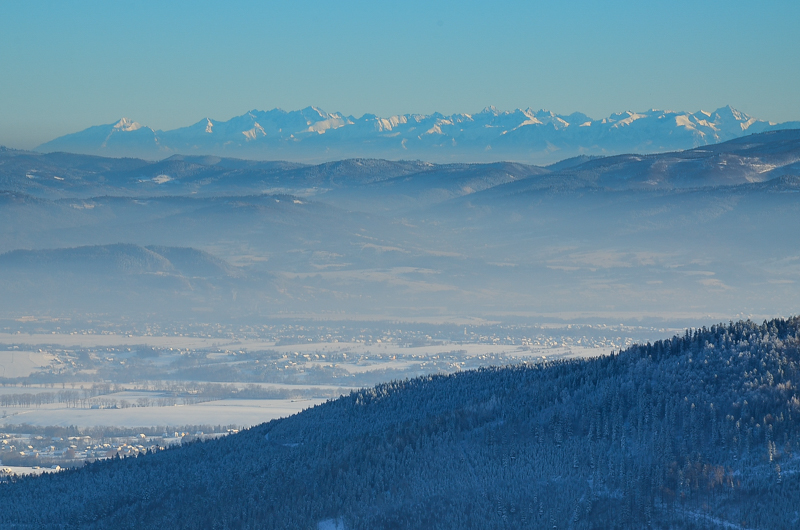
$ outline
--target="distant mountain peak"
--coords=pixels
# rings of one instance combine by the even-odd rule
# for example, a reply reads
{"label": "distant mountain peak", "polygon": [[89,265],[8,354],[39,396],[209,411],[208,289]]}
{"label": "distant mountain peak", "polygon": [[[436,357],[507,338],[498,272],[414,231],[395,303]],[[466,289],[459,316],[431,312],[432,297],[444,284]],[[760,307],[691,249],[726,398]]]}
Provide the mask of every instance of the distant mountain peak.
{"label": "distant mountain peak", "polygon": [[128,132],[137,130],[143,127],[142,125],[128,118],[122,117],[117,123],[113,125],[113,129]]}

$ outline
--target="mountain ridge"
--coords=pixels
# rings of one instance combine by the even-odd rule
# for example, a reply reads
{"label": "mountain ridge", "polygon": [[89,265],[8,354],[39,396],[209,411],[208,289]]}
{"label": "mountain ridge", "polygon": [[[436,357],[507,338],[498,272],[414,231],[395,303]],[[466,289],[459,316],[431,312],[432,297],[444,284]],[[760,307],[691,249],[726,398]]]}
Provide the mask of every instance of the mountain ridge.
{"label": "mountain ridge", "polygon": [[367,113],[358,118],[337,112],[329,113],[316,107],[287,112],[278,108],[267,111],[253,110],[225,121],[204,118],[191,125],[166,131],[153,129],[125,117],[111,124],[93,126],[46,142],[34,150],[41,152],[65,151],[84,154],[161,159],[174,155],[205,155],[308,162],[321,162],[347,158],[425,159],[434,163],[511,161],[547,165],[574,156],[605,156],[627,152],[648,153],[687,149],[726,141],[749,134],[781,129],[800,128],[800,122],[775,123],[757,119],[726,105],[714,111],[685,112],[653,109],[641,112],[623,111],[598,120],[578,112],[563,116],[546,110],[520,109],[504,112],[490,106],[475,114],[404,114],[385,117]]}

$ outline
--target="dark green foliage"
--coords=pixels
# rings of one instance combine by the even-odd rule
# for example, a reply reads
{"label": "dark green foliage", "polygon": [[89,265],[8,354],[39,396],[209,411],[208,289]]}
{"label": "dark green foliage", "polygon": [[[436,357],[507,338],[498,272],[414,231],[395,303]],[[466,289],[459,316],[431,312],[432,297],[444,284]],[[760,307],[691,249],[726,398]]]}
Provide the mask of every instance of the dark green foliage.
{"label": "dark green foliage", "polygon": [[130,459],[99,462],[77,470],[0,485],[0,526],[4,528],[77,527],[118,528],[316,528],[319,521],[341,518],[350,529],[395,528],[797,528],[800,523],[800,427],[800,402],[794,387],[800,379],[800,318],[756,324],[747,321],[690,331],[673,339],[634,347],[611,357],[473,371],[383,384],[226,438]]}

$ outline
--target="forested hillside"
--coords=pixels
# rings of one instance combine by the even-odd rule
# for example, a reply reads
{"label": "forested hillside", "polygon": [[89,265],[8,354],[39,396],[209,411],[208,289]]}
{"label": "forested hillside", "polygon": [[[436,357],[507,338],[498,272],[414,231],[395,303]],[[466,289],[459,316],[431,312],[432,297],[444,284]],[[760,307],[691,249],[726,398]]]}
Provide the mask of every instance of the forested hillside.
{"label": "forested hillside", "polygon": [[800,318],[757,323],[741,322],[689,331],[670,340],[636,346],[609,357],[474,371],[383,384],[228,437],[128,459],[98,462],[77,470],[0,484],[0,525],[4,528],[81,527],[118,528],[317,528],[320,522],[342,523],[349,529],[400,528],[741,528],[788,529],[800,526],[800,425],[800,403],[795,386],[800,379]]}

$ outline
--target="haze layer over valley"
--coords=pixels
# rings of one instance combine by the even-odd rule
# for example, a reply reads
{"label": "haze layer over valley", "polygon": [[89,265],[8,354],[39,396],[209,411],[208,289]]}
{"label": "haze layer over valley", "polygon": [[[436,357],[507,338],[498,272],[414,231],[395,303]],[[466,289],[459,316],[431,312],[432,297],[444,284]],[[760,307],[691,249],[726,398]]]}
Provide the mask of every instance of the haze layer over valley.
{"label": "haze layer over valley", "polygon": [[313,165],[177,155],[159,162],[5,150],[0,155],[2,236],[0,240],[1,308],[7,318],[93,315],[114,320],[118,317],[217,322],[246,318],[469,320],[503,321],[552,317],[561,321],[655,319],[659,322],[789,314],[798,309],[798,256],[790,236],[798,221],[800,138],[797,129],[759,134],[683,152],[567,160],[545,168],[512,163],[436,165],[430,163],[356,159]]}

